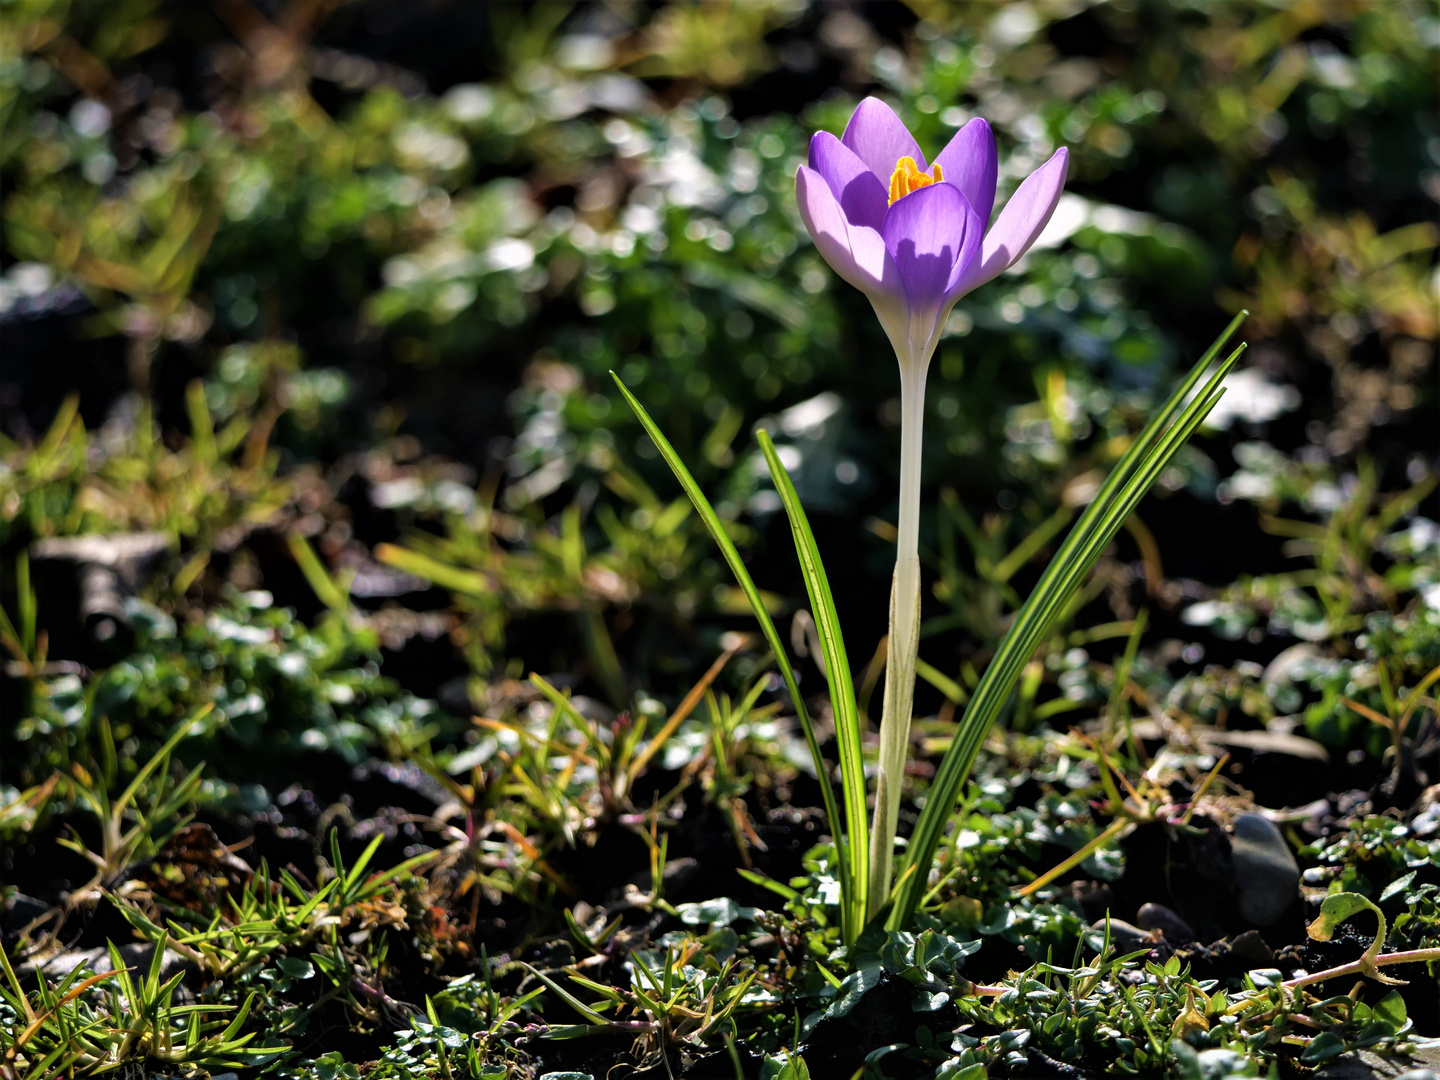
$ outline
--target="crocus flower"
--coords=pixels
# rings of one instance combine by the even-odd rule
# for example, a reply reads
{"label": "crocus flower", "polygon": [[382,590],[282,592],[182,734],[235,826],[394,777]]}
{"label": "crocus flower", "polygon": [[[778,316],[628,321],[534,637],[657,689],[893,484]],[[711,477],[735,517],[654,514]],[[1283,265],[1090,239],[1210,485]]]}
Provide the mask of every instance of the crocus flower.
{"label": "crocus flower", "polygon": [[1069,152],[1062,147],[1020,185],[992,226],[988,228],[997,185],[997,155],[993,133],[984,119],[975,118],[958,131],[929,168],[917,142],[893,111],[877,98],[866,98],[855,111],[841,139],[822,131],[810,141],[809,164],[800,166],[796,181],[799,210],[822,256],[839,275],[868,296],[904,367],[927,364],[950,309],[960,296],[997,276],[1024,255],[1049,220],[1064,186]]}
{"label": "crocus flower", "polygon": [[887,901],[912,705],[919,635],[919,583],[918,534],[921,446],[926,369],[955,300],[1012,266],[1034,242],[1054,212],[1067,174],[1068,152],[1063,147],[1021,184],[992,226],[988,228],[997,186],[997,156],[993,134],[986,121],[976,118],[962,128],[929,166],[915,139],[889,107],[869,97],[856,108],[841,139],[822,131],[811,140],[808,165],[800,166],[796,180],[798,209],[818,249],[835,272],[867,295],[899,358],[901,380],[901,454],[896,566],[892,586],[885,689],[866,913],[872,919]]}

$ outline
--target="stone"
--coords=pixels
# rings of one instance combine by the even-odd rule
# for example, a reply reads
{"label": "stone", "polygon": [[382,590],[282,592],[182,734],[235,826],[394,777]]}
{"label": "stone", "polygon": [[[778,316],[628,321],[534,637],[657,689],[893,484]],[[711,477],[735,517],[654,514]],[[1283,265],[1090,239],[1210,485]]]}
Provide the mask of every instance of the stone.
{"label": "stone", "polygon": [[[38,972],[53,982],[63,978],[78,968],[85,967],[95,974],[102,974],[113,970],[108,949],[98,947],[86,950],[79,950],[62,953],[40,963],[29,963],[21,966],[19,973],[23,979],[33,979]],[[154,956],[155,945],[147,943],[129,943],[118,947],[122,963],[139,979],[147,975]],[[162,981],[191,968],[189,959],[167,948],[161,963],[160,977]]]}
{"label": "stone", "polygon": [[1268,689],[1284,683],[1292,682],[1302,675],[1305,667],[1323,654],[1314,643],[1303,642],[1287,648],[1274,657],[1264,670],[1261,683]]}
{"label": "stone", "polygon": [[1243,932],[1229,941],[1229,950],[1231,954],[1247,962],[1250,968],[1268,968],[1275,965],[1274,953],[1257,930],[1251,929]]}
{"label": "stone", "polygon": [[1163,905],[1151,902],[1141,906],[1137,913],[1136,923],[1144,930],[1161,932],[1170,945],[1180,947],[1193,943],[1196,939],[1193,930],[1177,913]]}
{"label": "stone", "polygon": [[[1121,955],[1154,947],[1157,943],[1156,936],[1140,928],[1122,920],[1111,918],[1108,920],[1111,944],[1116,953]],[[1106,929],[1107,920],[1102,918],[1092,923],[1091,929],[1103,935]]]}
{"label": "stone", "polygon": [[1286,841],[1276,826],[1261,813],[1246,812],[1236,816],[1232,824],[1231,849],[1234,882],[1241,916],[1254,927],[1272,926],[1297,898],[1301,872]]}
{"label": "stone", "polygon": [[159,531],[71,537],[52,537],[37,541],[31,547],[30,555],[38,563],[70,564],[75,568],[80,623],[91,638],[99,643],[129,641],[133,628],[125,602],[136,595],[148,569],[170,546],[169,536]]}
{"label": "stone", "polygon": [[17,933],[52,910],[52,905],[17,892],[11,895],[4,908],[3,925],[6,930]]}
{"label": "stone", "polygon": [[[694,858],[685,857],[667,861],[662,868],[662,886],[667,896],[686,888],[699,877],[700,863]],[[649,870],[634,875],[628,880],[628,884],[643,893],[648,893],[654,884]]]}
{"label": "stone", "polygon": [[1284,732],[1265,730],[1219,730],[1205,729],[1196,733],[1199,740],[1206,746],[1235,747],[1246,749],[1259,753],[1266,753],[1310,760],[1323,764],[1329,764],[1329,753],[1323,745],[1311,739]]}
{"label": "stone", "polygon": [[1389,1057],[1364,1049],[1341,1055],[1324,1063],[1311,1074],[1318,1080],[1440,1080],[1433,1069],[1414,1066],[1414,1056],[1408,1060]]}

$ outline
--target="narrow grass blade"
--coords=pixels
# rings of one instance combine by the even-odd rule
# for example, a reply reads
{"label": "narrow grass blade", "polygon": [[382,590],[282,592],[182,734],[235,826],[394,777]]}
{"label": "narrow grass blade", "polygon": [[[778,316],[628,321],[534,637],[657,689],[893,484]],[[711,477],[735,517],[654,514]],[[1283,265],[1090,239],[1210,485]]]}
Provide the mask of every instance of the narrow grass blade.
{"label": "narrow grass blade", "polygon": [[[527,969],[566,1003],[583,1017],[595,1024],[604,1027],[610,1027],[611,1021],[574,996],[543,972],[528,964],[523,964]],[[592,982],[591,986],[598,985]]]}
{"label": "narrow grass blade", "polygon": [[[869,840],[861,730],[854,685],[830,585],[812,532],[797,493],[767,432],[760,430],[756,435],[791,526],[822,649],[837,733],[851,880],[860,883],[869,882]],[[841,902],[852,909],[851,918],[865,919],[863,896],[845,894]]]}
{"label": "narrow grass blade", "polygon": [[705,674],[693,687],[665,723],[640,753],[635,756],[626,770],[628,781],[633,783],[653,757],[664,745],[699,703],[715,679],[736,652],[732,649],[722,654]]}
{"label": "narrow grass blade", "polygon": [[887,925],[893,930],[907,927],[924,891],[933,857],[984,737],[1005,706],[1024,667],[1116,532],[1223,393],[1222,381],[1243,351],[1243,344],[1220,364],[1198,392],[1194,392],[1223,346],[1248,313],[1236,317],[1160,409],[1114,469],[1046,569],[1000,645],[978,686],[936,775],[905,854],[901,881]]}
{"label": "narrow grass blade", "polygon": [[950,701],[957,705],[963,705],[968,699],[968,693],[961,685],[924,661],[917,659],[916,666],[917,675],[943,694]]}
{"label": "narrow grass blade", "polygon": [[289,550],[315,594],[331,611],[341,615],[347,614],[349,606],[348,581],[338,582],[332,578],[308,541],[298,533],[291,533],[286,539]]}
{"label": "narrow grass blade", "polygon": [[[364,872],[384,839],[383,833],[374,837],[352,867],[348,871],[344,871],[344,881],[340,890],[348,896],[352,894],[363,879]],[[337,852],[339,839],[338,830],[331,830],[332,846]],[[337,865],[337,872],[342,869]]]}
{"label": "narrow grass blade", "polygon": [[229,1041],[239,1035],[251,1010],[256,995],[253,991],[246,999],[235,1016],[221,1034],[220,1038],[222,1042]]}
{"label": "narrow grass blade", "polygon": [[17,598],[21,624],[22,644],[27,658],[34,658],[37,639],[37,598],[31,584],[28,554],[23,552],[17,557],[16,566]]}
{"label": "narrow grass blade", "polygon": [[168,765],[170,754],[181,741],[196,732],[199,722],[214,709],[213,703],[208,703],[201,707],[184,723],[179,726],[150,760],[137,772],[136,776],[113,805],[112,813],[118,818],[136,797],[152,773],[163,765]]}
{"label": "narrow grass blade", "polygon": [[424,579],[443,588],[469,596],[482,596],[494,591],[488,578],[478,571],[457,567],[421,552],[391,544],[383,543],[375,546],[375,557],[381,562]]}
{"label": "narrow grass blade", "polygon": [[[830,831],[837,845],[839,877],[843,896],[851,896],[854,888],[863,888],[865,882],[851,883],[846,837],[826,763],[821,753],[813,725],[779,635],[759,593],[740,556],[711,505],[675,450],[640,403],[615,373],[610,372],[620,391],[692,502],[748,601],[774,657],[799,721],[819,779]],[[844,924],[841,931],[847,942],[852,941],[860,928]]]}

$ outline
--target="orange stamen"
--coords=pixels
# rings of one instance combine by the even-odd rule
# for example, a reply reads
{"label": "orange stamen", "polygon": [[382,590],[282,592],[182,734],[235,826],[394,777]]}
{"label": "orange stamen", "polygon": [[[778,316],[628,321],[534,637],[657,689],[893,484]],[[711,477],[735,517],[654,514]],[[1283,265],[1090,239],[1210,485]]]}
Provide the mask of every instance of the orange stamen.
{"label": "orange stamen", "polygon": [[889,184],[889,205],[894,205],[898,200],[915,191],[943,180],[943,173],[938,162],[933,166],[932,175],[919,171],[915,160],[906,155],[898,160]]}

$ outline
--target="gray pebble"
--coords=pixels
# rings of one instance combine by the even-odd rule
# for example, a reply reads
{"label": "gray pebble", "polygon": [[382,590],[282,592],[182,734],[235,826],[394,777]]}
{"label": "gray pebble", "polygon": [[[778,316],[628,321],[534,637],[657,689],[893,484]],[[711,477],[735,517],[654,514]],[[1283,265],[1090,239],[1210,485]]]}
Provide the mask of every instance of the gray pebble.
{"label": "gray pebble", "polygon": [[1396,1065],[1392,1058],[1377,1054],[1370,1050],[1361,1049],[1331,1059],[1323,1064],[1312,1074],[1315,1080],[1385,1080],[1437,1080],[1436,1071],[1426,1068],[1417,1068],[1395,1075]]}
{"label": "gray pebble", "polygon": [[3,925],[7,930],[19,931],[51,910],[52,905],[19,893],[13,893],[4,908]]}
{"label": "gray pebble", "polygon": [[1238,814],[1233,821],[1231,841],[1233,871],[1241,916],[1253,926],[1268,926],[1275,923],[1296,898],[1301,873],[1288,845],[1276,826],[1260,813]]}
{"label": "gray pebble", "polygon": [[[18,972],[23,979],[32,979],[39,970],[51,981],[61,979],[82,966],[97,974],[104,974],[113,969],[107,948],[94,948],[59,954],[40,964],[29,963],[22,966]],[[132,976],[138,979],[147,975],[154,956],[154,945],[146,943],[129,943],[118,947],[122,962],[125,966],[133,969]],[[161,964],[160,978],[164,980],[189,967],[189,961],[179,953],[167,949]]]}
{"label": "gray pebble", "polygon": [[[662,870],[662,884],[667,893],[682,890],[698,877],[700,870],[700,863],[694,858],[685,857],[670,860],[665,863]],[[654,885],[650,871],[645,871],[632,876],[627,882],[643,892],[648,892]]]}
{"label": "gray pebble", "polygon": [[1195,942],[1195,934],[1188,924],[1174,911],[1163,905],[1154,902],[1142,905],[1137,914],[1137,923],[1142,929],[1162,932],[1167,942],[1173,946],[1183,946]]}
{"label": "gray pebble", "polygon": [[[1109,918],[1108,923],[1110,930],[1110,941],[1115,951],[1120,954],[1124,954],[1153,947],[1156,943],[1156,938],[1145,930],[1119,919]],[[1091,929],[1104,935],[1107,923],[1106,919],[1100,919],[1092,923]]]}
{"label": "gray pebble", "polygon": [[1249,929],[1238,935],[1228,942],[1231,954],[1245,960],[1251,968],[1268,968],[1274,965],[1275,960],[1273,952],[1257,930]]}

